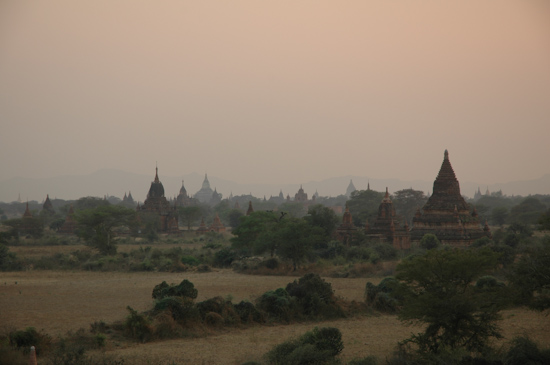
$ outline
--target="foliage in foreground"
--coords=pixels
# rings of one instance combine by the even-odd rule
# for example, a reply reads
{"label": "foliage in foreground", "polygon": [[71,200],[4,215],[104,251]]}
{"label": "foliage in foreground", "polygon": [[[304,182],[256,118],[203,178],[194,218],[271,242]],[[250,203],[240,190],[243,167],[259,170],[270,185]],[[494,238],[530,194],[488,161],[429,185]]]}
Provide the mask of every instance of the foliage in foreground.
{"label": "foliage in foreground", "polygon": [[343,349],[342,335],[339,329],[331,327],[319,328],[315,327],[312,331],[307,332],[297,339],[286,341],[276,346],[270,351],[265,356],[269,364],[286,364],[290,365],[297,364],[327,364],[336,363],[336,357]]}
{"label": "foliage in foreground", "polygon": [[497,290],[479,290],[472,284],[481,276],[488,274],[496,268],[498,255],[487,249],[439,250],[429,250],[425,255],[402,261],[397,268],[396,278],[402,281],[401,292],[404,297],[403,305],[398,317],[403,321],[409,323],[421,323],[427,325],[425,331],[414,335],[406,341],[416,344],[420,353],[437,353],[445,349],[454,349],[463,348],[468,351],[482,352],[491,337],[501,338],[496,321],[500,318],[498,313],[501,308],[499,298],[503,295]]}

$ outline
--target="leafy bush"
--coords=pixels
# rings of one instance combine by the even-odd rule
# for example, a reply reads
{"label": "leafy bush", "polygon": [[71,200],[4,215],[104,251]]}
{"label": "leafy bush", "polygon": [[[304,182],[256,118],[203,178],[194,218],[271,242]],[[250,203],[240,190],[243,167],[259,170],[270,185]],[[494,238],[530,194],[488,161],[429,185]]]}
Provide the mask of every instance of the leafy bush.
{"label": "leafy bush", "polygon": [[294,302],[286,290],[282,288],[280,288],[273,291],[269,291],[263,294],[257,301],[257,308],[267,313],[269,317],[272,317],[276,319],[289,321],[291,314],[291,309],[294,304]]}
{"label": "leafy bush", "polygon": [[398,280],[393,277],[389,277],[382,280],[377,286],[369,282],[367,282],[365,290],[365,299],[367,304],[379,311],[389,313],[396,313],[403,300],[403,298],[398,292],[400,284]]}
{"label": "leafy bush", "polygon": [[4,271],[19,270],[21,266],[17,263],[16,254],[12,252],[9,252],[9,248],[6,246],[2,244],[0,244],[0,271]]}
{"label": "leafy bush", "polygon": [[504,361],[506,365],[527,365],[550,364],[550,352],[548,349],[544,350],[540,350],[536,343],[527,337],[516,337],[511,342],[511,346],[505,356]]}
{"label": "leafy bush", "polygon": [[219,327],[223,326],[224,322],[224,321],[223,317],[219,314],[214,312],[208,312],[205,316],[204,320],[207,325],[215,327]]}
{"label": "leafy bush", "polygon": [[425,234],[420,241],[420,247],[425,248],[423,249],[429,250],[434,249],[440,246],[440,242],[438,238],[433,234]]}
{"label": "leafy bush", "polygon": [[354,359],[348,362],[347,365],[376,365],[379,363],[377,358],[374,356],[367,356],[367,357],[359,359]]}
{"label": "leafy bush", "polygon": [[191,266],[196,266],[200,264],[201,262],[196,257],[192,256],[182,256],[180,261],[184,264]]}
{"label": "leafy bush", "polygon": [[149,320],[145,316],[140,314],[128,305],[127,309],[130,313],[127,317],[124,323],[124,327],[125,331],[129,336],[142,342],[146,342],[150,339],[152,334],[152,330],[149,324]]}
{"label": "leafy bush", "polygon": [[154,311],[157,313],[167,310],[169,310],[174,320],[182,322],[182,321],[187,322],[199,320],[200,316],[198,310],[194,305],[192,299],[185,297],[165,297],[155,301]]}
{"label": "leafy bush", "polygon": [[220,315],[225,323],[229,325],[240,323],[240,317],[238,313],[234,308],[231,302],[222,298],[218,296],[204,301],[197,304],[197,308],[202,318],[206,321],[207,313],[216,313]]}
{"label": "leafy bush", "polygon": [[372,249],[366,247],[356,246],[348,249],[346,253],[346,259],[349,261],[364,261],[369,260],[372,254]]}
{"label": "leafy bush", "polygon": [[312,317],[321,317],[325,318],[342,317],[344,316],[342,309],[336,304],[336,300],[330,283],[325,282],[318,274],[309,273],[298,280],[288,284],[285,291],[292,297],[296,297],[296,302],[300,309],[301,314]]}
{"label": "leafy bush", "polygon": [[185,297],[195,299],[198,294],[198,290],[194,288],[194,285],[185,278],[180,284],[176,285],[173,284],[169,285],[164,281],[160,284],[156,285],[153,290],[152,295],[153,299],[161,299],[167,297]]}
{"label": "leafy bush", "polygon": [[270,258],[259,263],[258,266],[259,267],[265,267],[265,268],[273,270],[279,268],[279,261],[275,258]]}
{"label": "leafy bush", "polygon": [[270,364],[318,364],[335,363],[335,358],[343,349],[343,344],[340,331],[336,328],[327,327],[319,329],[315,327],[312,331],[308,332],[296,340],[290,340],[274,347],[271,351],[266,354],[266,358]]}
{"label": "leafy bush", "polygon": [[234,307],[240,318],[243,323],[250,323],[252,322],[263,323],[264,319],[262,315],[256,308],[253,304],[249,302],[242,301],[234,306]]}
{"label": "leafy bush", "polygon": [[373,248],[379,255],[382,260],[391,260],[397,258],[397,249],[391,245],[387,243],[381,243],[374,245]]}
{"label": "leafy bush", "polygon": [[483,291],[489,291],[496,290],[505,286],[506,285],[502,282],[497,281],[497,279],[492,276],[488,275],[480,277],[477,281],[475,285],[476,289]]}
{"label": "leafy bush", "polygon": [[232,262],[236,260],[238,256],[236,252],[229,248],[223,248],[216,253],[215,252],[213,265],[217,267],[230,267]]}
{"label": "leafy bush", "polygon": [[38,333],[34,327],[28,327],[24,330],[20,330],[9,332],[9,341],[11,345],[20,349],[23,349],[25,353],[29,352],[31,346],[35,346],[37,353],[40,351],[41,345],[48,343],[52,340],[50,337],[46,335]]}

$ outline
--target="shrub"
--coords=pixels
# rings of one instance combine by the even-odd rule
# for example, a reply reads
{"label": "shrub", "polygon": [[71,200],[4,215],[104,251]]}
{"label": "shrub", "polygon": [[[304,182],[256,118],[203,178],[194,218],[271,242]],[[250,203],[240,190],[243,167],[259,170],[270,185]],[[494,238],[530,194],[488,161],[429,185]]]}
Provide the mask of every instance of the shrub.
{"label": "shrub", "polygon": [[263,294],[257,301],[257,308],[266,312],[269,316],[280,320],[284,320],[288,321],[291,316],[291,309],[294,303],[292,299],[286,290],[282,288],[280,288],[274,291],[269,291]]}
{"label": "shrub", "polygon": [[506,285],[502,282],[498,282],[497,279],[492,276],[488,275],[480,277],[477,281],[475,285],[476,289],[483,291],[489,291],[496,290],[505,286]]}
{"label": "shrub", "polygon": [[182,256],[180,261],[184,264],[191,266],[196,266],[200,264],[200,261],[196,258],[193,256]]}
{"label": "shrub", "polygon": [[550,351],[546,350],[541,351],[535,342],[534,342],[528,337],[516,337],[511,342],[511,346],[505,356],[505,365],[525,365],[550,364]]}
{"label": "shrub", "polygon": [[160,284],[156,285],[153,290],[152,295],[153,299],[161,299],[165,297],[185,297],[195,299],[198,294],[198,290],[194,288],[194,285],[186,279],[177,285],[172,284],[170,285],[164,281]]}
{"label": "shrub", "polygon": [[397,249],[391,245],[386,243],[381,243],[374,245],[373,248],[379,255],[382,260],[391,260],[397,258]]}
{"label": "shrub", "polygon": [[219,314],[215,312],[208,312],[205,316],[204,320],[207,325],[215,327],[222,327],[224,323],[224,321],[223,317]]}
{"label": "shrub", "polygon": [[344,317],[342,309],[336,304],[336,300],[330,283],[325,282],[318,274],[309,273],[298,280],[288,284],[285,291],[292,297],[295,297],[297,303],[300,308],[300,314],[312,317],[322,317],[326,318],[335,317]]}
{"label": "shrub", "polygon": [[240,322],[240,318],[238,314],[233,307],[232,303],[223,299],[223,298],[218,296],[196,304],[201,316],[206,322],[206,318],[209,313],[216,313],[220,315],[225,323],[230,324],[234,324]]}
{"label": "shrub", "polygon": [[202,302],[197,303],[197,307],[200,313],[202,318],[204,319],[207,313],[212,312],[214,312],[220,314],[225,304],[225,300],[221,297],[219,296],[209,299],[208,299]]}
{"label": "shrub", "polygon": [[376,365],[379,363],[377,358],[374,356],[367,356],[367,357],[359,359],[353,359],[346,364],[348,365]]}
{"label": "shrub", "polygon": [[156,338],[164,339],[180,337],[182,332],[182,328],[168,311],[167,311],[155,316],[155,320],[153,324],[154,328],[154,334]]}
{"label": "shrub", "polygon": [[150,326],[149,321],[145,316],[138,313],[134,309],[127,305],[127,309],[130,313],[127,317],[124,323],[124,328],[126,333],[132,338],[140,340],[141,342],[145,342],[151,338],[152,331]]}
{"label": "shrub", "polygon": [[352,247],[348,250],[347,251],[346,255],[346,259],[350,261],[365,261],[370,259],[372,253],[372,249],[366,247],[356,246]]}
{"label": "shrub", "polygon": [[259,263],[258,265],[259,269],[260,267],[264,267],[268,269],[274,270],[278,268],[279,268],[279,261],[275,258],[270,258]]}
{"label": "shrub", "polygon": [[369,282],[367,282],[365,290],[365,299],[367,304],[379,311],[389,313],[396,313],[403,300],[402,296],[397,293],[400,285],[399,281],[392,277],[384,278],[377,286]]}
{"label": "shrub", "polygon": [[296,340],[290,340],[274,347],[271,351],[266,354],[266,358],[270,364],[323,364],[335,362],[335,358],[343,349],[343,343],[341,339],[341,332],[336,328],[316,328]]}
{"label": "shrub", "polygon": [[222,248],[222,249],[216,252],[214,256],[214,260],[213,265],[217,267],[230,267],[233,261],[234,261],[238,258],[237,253],[229,248]]}
{"label": "shrub", "polygon": [[192,299],[184,297],[165,297],[155,301],[154,311],[158,313],[169,309],[173,319],[177,321],[188,321],[186,322],[197,320],[201,317],[197,309],[194,305]]}
{"label": "shrub", "polygon": [[420,247],[425,248],[423,249],[429,250],[434,249],[440,246],[440,242],[438,238],[433,234],[425,234],[420,241]]}
{"label": "shrub", "polygon": [[253,304],[249,302],[242,301],[234,306],[234,307],[240,318],[243,323],[248,323],[252,322],[263,323],[264,319],[262,315],[256,308]]}

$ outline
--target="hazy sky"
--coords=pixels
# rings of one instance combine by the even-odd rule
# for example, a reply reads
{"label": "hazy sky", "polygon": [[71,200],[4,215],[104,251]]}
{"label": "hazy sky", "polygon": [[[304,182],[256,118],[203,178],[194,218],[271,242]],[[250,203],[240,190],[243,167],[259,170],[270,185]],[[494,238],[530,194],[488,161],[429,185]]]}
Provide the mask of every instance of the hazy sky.
{"label": "hazy sky", "polygon": [[197,172],[241,182],[297,183],[343,175],[430,180],[435,178],[446,148],[459,180],[492,183],[535,178],[550,173],[550,2],[545,0],[381,1],[223,1],[1,0],[0,11],[0,180],[16,177],[48,177],[67,174],[88,174],[105,167],[153,175],[157,160],[160,174],[174,176]]}

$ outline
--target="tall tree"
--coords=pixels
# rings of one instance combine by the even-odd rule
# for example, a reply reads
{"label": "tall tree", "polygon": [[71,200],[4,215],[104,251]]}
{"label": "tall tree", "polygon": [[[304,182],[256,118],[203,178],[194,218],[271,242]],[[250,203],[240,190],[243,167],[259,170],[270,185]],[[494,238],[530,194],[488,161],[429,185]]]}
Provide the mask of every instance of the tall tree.
{"label": "tall tree", "polygon": [[340,220],[336,214],[333,210],[320,204],[312,206],[308,208],[308,215],[304,217],[307,222],[313,226],[319,227],[323,229],[327,237],[331,237],[335,230]]}
{"label": "tall tree", "polygon": [[424,192],[410,188],[397,191],[393,194],[392,199],[396,212],[400,216],[408,222],[410,222],[418,209],[422,208],[428,199]]}
{"label": "tall tree", "polygon": [[183,222],[187,225],[188,230],[191,230],[191,226],[195,224],[199,219],[203,213],[201,209],[201,207],[194,205],[193,206],[189,206],[183,207],[178,208],[178,215]]}
{"label": "tall tree", "polygon": [[[248,255],[255,253],[259,254],[265,248],[265,242],[269,237],[269,235],[279,220],[277,216],[274,212],[256,211],[247,216],[243,216],[240,220],[240,224],[236,228],[232,230],[234,237],[231,238],[232,246],[233,248],[242,252],[243,254]],[[259,240],[259,236],[263,236],[262,240]]]}
{"label": "tall tree", "polygon": [[546,238],[541,247],[530,248],[529,251],[522,255],[518,262],[514,264],[512,272],[509,278],[512,287],[516,289],[513,291],[519,294],[519,301],[523,304],[527,304],[530,308],[535,309],[540,311],[550,309],[550,239]]}
{"label": "tall tree", "polygon": [[487,344],[490,337],[501,337],[498,326],[494,323],[499,319],[498,291],[481,291],[471,284],[478,278],[496,269],[498,255],[488,249],[436,250],[429,250],[424,256],[402,261],[398,266],[396,277],[404,284],[401,288],[405,303],[398,317],[403,321],[427,325],[424,332],[413,335],[408,341],[418,344],[420,353],[437,353],[443,348],[453,349],[464,348],[470,351],[481,351]]}
{"label": "tall tree", "polygon": [[276,239],[279,243],[277,249],[277,255],[284,259],[290,260],[293,264],[294,270],[303,262],[316,244],[318,242],[326,239],[323,229],[319,227],[315,227],[310,225],[302,219],[291,218],[281,220],[281,225],[277,227],[276,235]]}
{"label": "tall tree", "polygon": [[129,227],[136,223],[136,213],[133,209],[129,209],[122,206],[114,205],[100,205],[93,209],[87,209],[76,212],[75,218],[79,226],[78,235],[84,239],[88,245],[93,247],[103,254],[108,255],[115,254],[117,249],[116,243],[117,239],[114,230],[118,227]]}
{"label": "tall tree", "polygon": [[354,224],[357,226],[363,226],[367,219],[372,222],[376,218],[379,206],[384,196],[384,193],[371,190],[356,190],[351,194],[351,198],[348,201],[348,207],[353,218]]}

